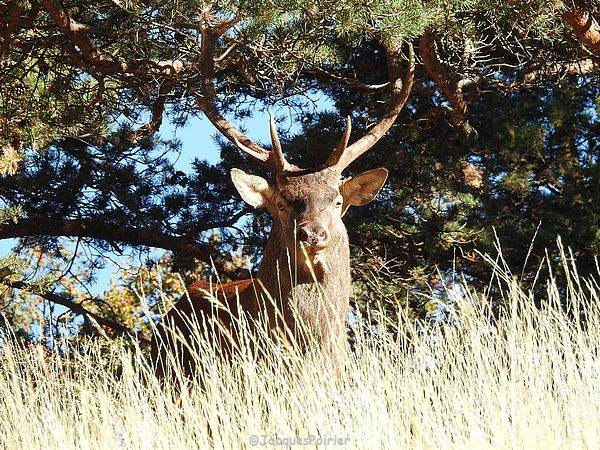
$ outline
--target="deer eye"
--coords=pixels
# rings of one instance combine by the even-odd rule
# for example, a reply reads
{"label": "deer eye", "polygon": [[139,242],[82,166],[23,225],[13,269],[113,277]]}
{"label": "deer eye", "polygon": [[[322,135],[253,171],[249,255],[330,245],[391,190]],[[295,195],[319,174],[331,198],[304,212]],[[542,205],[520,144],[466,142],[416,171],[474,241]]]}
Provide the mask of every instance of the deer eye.
{"label": "deer eye", "polygon": [[335,206],[336,207],[341,207],[342,205],[342,201],[336,201]]}

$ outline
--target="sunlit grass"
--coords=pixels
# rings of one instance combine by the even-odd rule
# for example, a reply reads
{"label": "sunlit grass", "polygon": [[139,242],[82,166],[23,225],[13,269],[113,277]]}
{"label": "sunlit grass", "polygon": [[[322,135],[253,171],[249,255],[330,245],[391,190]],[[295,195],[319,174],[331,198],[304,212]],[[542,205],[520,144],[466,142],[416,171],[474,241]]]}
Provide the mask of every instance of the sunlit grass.
{"label": "sunlit grass", "polygon": [[[160,385],[140,352],[91,344],[88,353],[64,359],[35,347],[25,349],[9,342],[3,348],[0,370],[0,441],[2,448],[45,449],[133,449],[240,448],[285,446],[300,440],[304,443],[291,448],[545,448],[598,448],[600,444],[600,366],[598,356],[600,337],[599,288],[594,282],[581,279],[565,257],[569,280],[564,287],[551,280],[544,298],[533,298],[511,277],[498,270],[494,282],[502,292],[503,305],[493,318],[487,298],[464,287],[452,289],[455,303],[451,325],[412,325],[405,321],[403,311],[387,319],[400,333],[379,333],[357,323],[355,345],[339,378],[322,360],[270,343],[266,352],[269,356],[257,362],[243,350],[231,363],[217,364],[207,348],[202,351],[205,392],[194,383],[183,389],[176,380]],[[559,308],[559,291],[570,307]],[[573,314],[576,308],[586,311],[584,315]]]}

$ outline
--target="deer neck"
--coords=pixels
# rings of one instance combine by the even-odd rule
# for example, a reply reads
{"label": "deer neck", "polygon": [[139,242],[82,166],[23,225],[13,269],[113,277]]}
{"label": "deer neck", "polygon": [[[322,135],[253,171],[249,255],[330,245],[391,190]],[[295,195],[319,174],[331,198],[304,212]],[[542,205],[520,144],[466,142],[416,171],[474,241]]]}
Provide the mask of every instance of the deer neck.
{"label": "deer neck", "polygon": [[296,258],[300,259],[302,255],[295,255],[295,248],[286,248],[283,231],[275,224],[268,239],[262,263],[259,269],[257,277],[260,282],[287,315],[294,309],[308,326],[314,327],[321,340],[326,339],[332,327],[343,327],[348,309],[351,286],[350,261],[348,237],[346,232],[339,233],[339,238],[328,247],[320,256],[310,271],[304,263],[296,263]]}

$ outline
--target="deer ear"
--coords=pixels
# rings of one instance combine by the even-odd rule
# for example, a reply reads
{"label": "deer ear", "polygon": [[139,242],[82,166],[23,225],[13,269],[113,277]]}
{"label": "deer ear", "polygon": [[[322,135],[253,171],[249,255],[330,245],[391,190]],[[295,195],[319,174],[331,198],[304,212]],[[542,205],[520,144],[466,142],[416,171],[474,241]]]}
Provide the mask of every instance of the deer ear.
{"label": "deer ear", "polygon": [[231,178],[237,190],[244,201],[255,208],[265,207],[272,195],[272,189],[264,178],[246,173],[240,169],[232,168],[231,171]]}
{"label": "deer ear", "polygon": [[344,212],[349,205],[357,206],[362,206],[370,202],[377,195],[387,178],[388,174],[388,170],[384,168],[379,168],[367,171],[353,177],[343,182],[340,190],[344,200],[344,207]]}

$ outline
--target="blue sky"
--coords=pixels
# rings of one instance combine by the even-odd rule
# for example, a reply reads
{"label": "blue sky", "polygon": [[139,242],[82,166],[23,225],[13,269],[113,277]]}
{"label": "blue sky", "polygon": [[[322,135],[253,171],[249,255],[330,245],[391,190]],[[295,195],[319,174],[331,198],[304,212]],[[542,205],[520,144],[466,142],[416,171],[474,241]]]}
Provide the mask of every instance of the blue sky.
{"label": "blue sky", "polygon": [[[189,174],[191,162],[196,158],[206,160],[210,163],[215,163],[219,161],[219,148],[214,139],[219,133],[207,119],[193,118],[186,126],[177,128],[166,119],[158,133],[165,139],[176,137],[181,141],[182,146],[181,153],[175,162],[175,168]],[[278,119],[285,119],[278,127],[292,133],[299,131],[298,121],[291,115],[288,109],[279,109],[275,108],[270,111],[257,109],[252,117],[236,124],[244,129],[249,138],[254,141],[270,146],[269,125],[269,112],[277,115]],[[91,286],[91,292],[97,295],[109,288],[109,280],[117,275],[119,268],[109,263],[106,268],[98,272],[96,285]],[[333,103],[322,94],[317,93],[312,96],[313,111],[330,109]],[[0,240],[0,256],[7,256],[16,243],[16,239]],[[121,256],[113,254],[107,256],[119,264],[124,264],[129,259],[127,255]],[[158,250],[158,254],[162,254],[162,250]]]}

